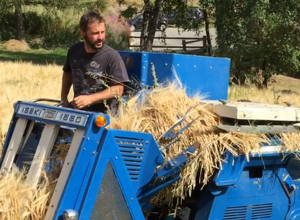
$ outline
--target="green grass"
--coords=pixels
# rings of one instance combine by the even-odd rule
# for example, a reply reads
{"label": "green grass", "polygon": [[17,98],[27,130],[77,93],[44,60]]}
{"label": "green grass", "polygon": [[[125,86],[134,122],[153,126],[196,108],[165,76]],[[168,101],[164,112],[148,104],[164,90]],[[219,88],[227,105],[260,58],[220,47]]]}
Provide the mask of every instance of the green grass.
{"label": "green grass", "polygon": [[21,61],[26,62],[30,62],[34,64],[39,64],[43,65],[48,64],[52,64],[63,65],[65,61],[66,57],[67,51],[66,49],[60,49],[60,48],[53,50],[29,50],[25,52],[10,51],[6,50],[0,48],[0,61],[15,61],[19,62]]}

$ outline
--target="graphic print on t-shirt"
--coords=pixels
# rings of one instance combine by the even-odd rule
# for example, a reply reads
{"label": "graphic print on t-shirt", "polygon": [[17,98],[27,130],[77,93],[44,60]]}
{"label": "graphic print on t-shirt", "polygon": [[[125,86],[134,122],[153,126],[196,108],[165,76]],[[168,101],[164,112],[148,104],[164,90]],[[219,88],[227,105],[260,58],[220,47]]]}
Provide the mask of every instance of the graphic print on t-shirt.
{"label": "graphic print on t-shirt", "polygon": [[[75,96],[84,95],[86,95],[100,91],[104,89],[103,87],[102,78],[101,80],[102,72],[99,68],[101,66],[95,61],[90,61],[92,62],[85,61],[82,59],[78,60],[74,60],[72,64],[72,68],[73,84]],[[97,79],[94,78],[87,74],[85,73],[93,73],[93,75],[98,75]]]}

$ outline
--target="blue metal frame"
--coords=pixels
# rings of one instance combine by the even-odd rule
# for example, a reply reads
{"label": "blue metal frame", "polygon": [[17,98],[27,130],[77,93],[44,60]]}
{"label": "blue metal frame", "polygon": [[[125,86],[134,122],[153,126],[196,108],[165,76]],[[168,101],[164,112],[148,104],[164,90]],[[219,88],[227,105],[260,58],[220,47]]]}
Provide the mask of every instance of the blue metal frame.
{"label": "blue metal frame", "polygon": [[[86,179],[90,176],[95,160],[95,158],[101,138],[105,129],[104,128],[96,128],[95,124],[93,126],[94,120],[99,114],[92,113],[91,120],[88,121],[86,131],[79,148],[67,181],[65,186],[55,214],[54,219],[62,220],[63,211],[69,209],[73,209],[76,207],[76,203],[80,196],[82,196],[80,192],[81,192],[82,188],[86,185]],[[106,116],[108,121],[109,121],[108,116]]]}
{"label": "blue metal frame", "polygon": [[[81,129],[85,131],[75,160],[68,179],[63,192],[55,214],[54,219],[62,219],[63,211],[67,209],[74,208],[77,200],[80,195],[80,190],[86,183],[85,181],[87,176],[89,176],[93,166],[97,150],[98,149],[100,140],[104,131],[105,127],[98,128],[94,122],[96,117],[100,115],[104,116],[107,121],[106,127],[110,122],[109,116],[99,113],[95,113],[67,108],[56,107],[39,103],[27,102],[16,102],[14,112],[11,122],[5,142],[1,160],[1,165],[5,156],[10,140],[11,136],[15,128],[16,123],[18,118],[23,118],[39,122],[59,125],[68,126],[71,128]],[[54,110],[58,112],[63,112],[71,114],[77,114],[87,116],[88,118],[84,126],[80,125],[78,126],[60,121],[49,120],[45,118],[41,117],[41,115],[37,116],[33,115],[25,115],[17,113],[19,109],[24,104],[37,108],[43,108],[49,110]]]}
{"label": "blue metal frame", "polygon": [[[32,120],[45,123],[54,124],[64,126],[69,126],[73,128],[77,128],[85,130],[88,127],[94,127],[92,128],[96,127],[91,125],[94,123],[95,116],[101,115],[105,116],[107,120],[107,126],[110,122],[109,117],[103,114],[98,113],[94,113],[85,111],[77,110],[69,108],[64,108],[47,105],[39,103],[29,102],[18,101],[14,106],[14,111],[4,144],[1,158],[0,165],[1,166],[9,144],[12,134],[15,128],[16,123],[18,119],[18,118],[22,118],[30,120]],[[86,116],[89,118],[88,119],[85,126],[77,125],[66,123],[62,121],[57,121],[49,120],[40,116],[30,115],[23,115],[18,113],[19,109],[21,105],[26,105],[31,106],[35,108],[40,108],[62,112],[73,114],[77,114]]]}
{"label": "blue metal frame", "polygon": [[213,57],[188,55],[182,54],[137,52],[119,51],[119,52],[125,63],[129,75],[131,79],[136,79],[141,87],[154,86],[154,78],[152,70],[153,66],[155,69],[155,76],[159,83],[165,82],[167,80],[172,80],[176,79],[172,69],[173,67],[186,90],[188,96],[193,96],[198,93],[202,95],[207,95],[206,99],[215,100],[221,99],[226,100],[228,95],[228,91],[230,70],[230,59]]}
{"label": "blue metal frame", "polygon": [[10,127],[9,125],[8,131],[6,135],[5,140],[3,146],[2,153],[0,161],[0,167],[1,167],[5,156],[7,151],[8,146],[12,136],[13,132],[15,128],[16,123],[18,118],[16,117],[16,113],[14,112],[12,116],[12,118],[10,122]]}
{"label": "blue metal frame", "polygon": [[[79,212],[80,220],[85,220],[89,219],[93,209],[96,200],[97,194],[101,185],[102,180],[105,173],[108,162],[111,163],[114,170],[116,176],[129,210],[133,219],[139,220],[144,218],[139,202],[137,198],[137,191],[138,187],[135,186],[130,178],[121,154],[115,141],[115,138],[118,133],[124,133],[123,131],[111,130],[107,130],[106,133],[101,142],[96,161],[95,166],[92,171],[92,175],[90,176],[88,184],[86,189],[82,188],[85,192],[83,197],[78,200],[76,205],[76,209],[78,208]],[[144,141],[149,143],[153,140],[153,136],[150,134],[134,132],[125,132],[135,137],[144,139]],[[147,172],[147,170],[141,168],[141,170]],[[161,162],[159,158],[156,159]]]}
{"label": "blue metal frame", "polygon": [[[61,121],[57,121],[41,117],[42,116],[37,116],[33,114],[31,115],[26,115],[18,113],[20,106],[24,105],[29,106],[35,108],[41,108],[49,110],[53,110],[55,111],[62,112],[70,114],[74,114],[78,115],[87,116],[89,121],[90,121],[91,116],[92,118],[96,113],[95,113],[80,110],[76,110],[71,108],[64,108],[46,105],[46,104],[37,103],[29,102],[18,102],[15,106],[15,117],[22,118],[39,121],[50,124],[54,124],[62,126],[69,126],[73,128],[75,128],[84,129],[88,127],[88,120],[85,125],[81,125],[71,124],[67,122]],[[97,113],[98,115],[104,115],[102,114],[101,114]],[[109,120],[108,118],[108,122],[109,124]]]}

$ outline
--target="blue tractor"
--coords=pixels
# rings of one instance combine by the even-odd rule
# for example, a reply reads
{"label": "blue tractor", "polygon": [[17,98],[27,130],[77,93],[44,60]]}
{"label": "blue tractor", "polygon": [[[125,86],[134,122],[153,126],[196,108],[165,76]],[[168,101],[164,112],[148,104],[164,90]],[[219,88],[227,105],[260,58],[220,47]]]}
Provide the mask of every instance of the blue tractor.
{"label": "blue tractor", "polygon": [[[187,147],[182,153],[166,162],[160,147],[152,135],[148,133],[109,129],[110,118],[104,114],[60,107],[60,101],[45,99],[40,99],[29,102],[20,101],[15,104],[11,123],[7,133],[0,162],[1,172],[8,172],[14,167],[22,168],[25,161],[32,161],[28,166],[27,181],[34,186],[38,185],[42,169],[51,169],[43,166],[43,160],[51,153],[56,142],[70,142],[70,146],[60,172],[57,184],[48,206],[45,220],[129,220],[154,219],[203,220],[243,220],[268,219],[272,220],[285,219],[293,220],[300,219],[300,199],[299,186],[300,162],[296,159],[297,153],[283,155],[280,150],[283,143],[274,134],[285,132],[298,132],[297,125],[300,114],[297,108],[266,105],[260,106],[256,103],[233,103],[226,101],[229,81],[230,59],[222,58],[172,54],[135,52],[120,52],[132,79],[137,80],[141,88],[150,88],[154,83],[152,71],[155,66],[157,82],[174,79],[174,69],[186,89],[187,94],[191,96],[196,93],[206,94],[211,103],[216,114],[236,123],[220,125],[219,129],[227,131],[260,132],[270,134],[271,145],[262,144],[260,154],[252,154],[248,161],[244,154],[237,157],[228,152],[224,155],[224,163],[204,189],[195,189],[190,197],[186,198],[176,217],[167,215],[163,207],[155,207],[150,201],[159,191],[180,179],[180,171],[188,162],[187,154],[195,151],[199,146],[195,144]],[[240,122],[253,119],[260,122],[254,128]],[[44,104],[43,101],[54,101],[55,105]],[[276,120],[276,126],[270,126],[268,122]]]}

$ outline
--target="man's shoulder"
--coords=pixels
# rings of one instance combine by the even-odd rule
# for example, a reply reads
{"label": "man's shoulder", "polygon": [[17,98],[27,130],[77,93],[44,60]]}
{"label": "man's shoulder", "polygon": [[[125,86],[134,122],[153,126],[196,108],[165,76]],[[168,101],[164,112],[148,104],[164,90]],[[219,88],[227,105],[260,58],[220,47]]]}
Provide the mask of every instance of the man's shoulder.
{"label": "man's shoulder", "polygon": [[69,47],[69,51],[73,52],[74,51],[78,51],[80,49],[84,48],[84,43],[82,42],[78,42],[74,44]]}
{"label": "man's shoulder", "polygon": [[116,51],[116,50],[109,46],[108,45],[104,44],[102,50],[101,48],[100,53],[109,53],[111,55],[115,55],[119,53]]}

